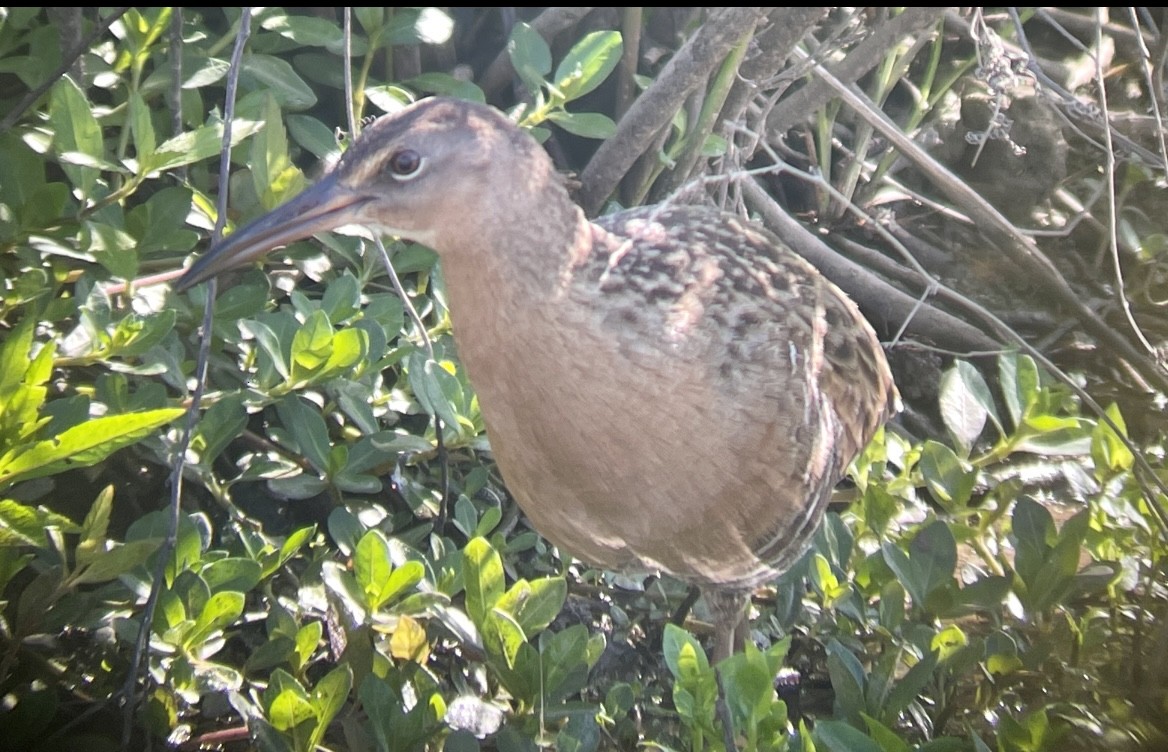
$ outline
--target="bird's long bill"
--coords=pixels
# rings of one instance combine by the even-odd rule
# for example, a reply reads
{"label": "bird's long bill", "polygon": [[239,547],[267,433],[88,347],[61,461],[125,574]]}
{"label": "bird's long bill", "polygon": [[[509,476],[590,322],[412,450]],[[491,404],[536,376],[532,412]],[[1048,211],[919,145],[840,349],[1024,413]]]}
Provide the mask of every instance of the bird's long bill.
{"label": "bird's long bill", "polygon": [[174,286],[176,290],[182,291],[236,266],[255,260],[272,249],[315,234],[359,221],[358,210],[369,198],[346,187],[337,180],[336,173],[331,173],[295,198],[245,226],[212,247],[190,267]]}

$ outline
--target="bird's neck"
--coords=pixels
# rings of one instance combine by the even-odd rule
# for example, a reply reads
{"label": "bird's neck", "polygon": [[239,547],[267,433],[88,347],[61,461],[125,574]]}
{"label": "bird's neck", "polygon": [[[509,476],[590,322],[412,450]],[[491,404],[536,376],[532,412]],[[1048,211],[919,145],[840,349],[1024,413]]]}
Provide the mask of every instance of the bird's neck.
{"label": "bird's neck", "polygon": [[556,191],[544,194],[540,202],[509,202],[492,213],[490,220],[451,237],[447,247],[438,249],[452,307],[456,312],[461,308],[475,316],[486,309],[505,305],[522,309],[541,305],[557,294],[563,275],[574,263],[591,252],[590,223],[559,185]]}
{"label": "bird's neck", "polygon": [[535,216],[516,216],[503,212],[496,213],[492,221],[458,246],[439,249],[454,332],[460,355],[472,380],[483,395],[506,384],[510,371],[524,366],[532,348],[540,348],[541,326],[548,327],[548,319],[561,314],[563,282],[575,260],[592,252],[591,225],[565,192],[561,200],[540,202]]}

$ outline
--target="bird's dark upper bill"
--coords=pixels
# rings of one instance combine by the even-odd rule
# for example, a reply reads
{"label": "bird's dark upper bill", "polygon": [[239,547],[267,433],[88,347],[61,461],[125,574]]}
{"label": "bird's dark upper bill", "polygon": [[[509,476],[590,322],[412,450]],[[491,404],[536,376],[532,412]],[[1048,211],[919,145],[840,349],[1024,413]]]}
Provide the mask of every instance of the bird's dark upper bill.
{"label": "bird's dark upper bill", "polygon": [[231,268],[254,260],[272,249],[317,233],[357,222],[356,211],[368,198],[341,185],[333,172],[292,200],[240,229],[214,246],[198,259],[174,285],[175,290],[181,291],[207,280]]}

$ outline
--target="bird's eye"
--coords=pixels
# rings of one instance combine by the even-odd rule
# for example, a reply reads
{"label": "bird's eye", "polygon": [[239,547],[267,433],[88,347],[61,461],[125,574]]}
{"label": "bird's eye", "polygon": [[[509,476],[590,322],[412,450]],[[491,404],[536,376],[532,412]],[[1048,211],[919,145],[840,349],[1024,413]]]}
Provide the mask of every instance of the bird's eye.
{"label": "bird's eye", "polygon": [[394,177],[400,179],[409,179],[415,177],[420,173],[424,160],[418,152],[408,149],[404,149],[393,154],[389,159],[387,164]]}

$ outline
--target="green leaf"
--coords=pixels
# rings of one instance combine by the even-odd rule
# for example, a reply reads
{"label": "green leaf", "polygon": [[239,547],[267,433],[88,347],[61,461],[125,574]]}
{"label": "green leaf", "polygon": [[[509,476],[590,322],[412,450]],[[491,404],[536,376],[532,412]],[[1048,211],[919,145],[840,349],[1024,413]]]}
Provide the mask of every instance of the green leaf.
{"label": "green leaf", "polygon": [[922,581],[923,577],[918,571],[908,555],[894,544],[890,542],[883,545],[881,551],[884,560],[907,592],[916,608],[924,608],[927,593]]}
{"label": "green leaf", "polygon": [[769,713],[770,707],[776,698],[772,682],[774,674],[763,655],[749,642],[744,652],[733,655],[718,667],[727,704],[738,730],[756,729]]}
{"label": "green leaf", "polygon": [[855,656],[836,639],[832,637],[827,646],[827,667],[835,697],[835,712],[837,716],[845,718],[852,723],[860,723],[860,712],[866,710],[864,695],[864,686],[865,682],[863,666]]}
{"label": "green leaf", "polygon": [[361,537],[353,554],[353,574],[365,597],[365,603],[371,611],[380,607],[384,601],[380,594],[392,571],[388,542],[379,530],[373,529]]}
{"label": "green leaf", "polygon": [[129,542],[94,554],[88,558],[87,566],[79,567],[75,576],[70,579],[73,585],[91,584],[110,581],[123,575],[146,563],[150,556],[161,547],[162,540],[156,539]]}
{"label": "green leaf", "polygon": [[295,71],[289,63],[277,57],[260,54],[246,54],[243,58],[240,75],[240,83],[247,91],[261,91],[269,93],[274,97],[282,109],[294,111],[306,110],[316,105],[317,99],[312,89]]}
{"label": "green leaf", "polygon": [[1118,432],[1105,421],[1100,419],[1093,430],[1091,438],[1091,454],[1094,464],[1095,477],[1102,481],[1119,472],[1130,470],[1134,464],[1135,457],[1123,440],[1127,435],[1126,424],[1117,405],[1113,403],[1106,408],[1105,413],[1118,428]]}
{"label": "green leaf", "polygon": [[[19,448],[21,440],[34,434],[40,426],[41,421],[39,416],[47,394],[46,382],[51,374],[55,347],[50,344],[43,345],[34,357],[31,351],[33,344],[33,318],[28,316],[9,336],[0,346],[0,453],[5,453]],[[3,454],[0,455],[0,467],[3,463]]]}
{"label": "green leaf", "polygon": [[460,495],[454,506],[454,515],[452,520],[457,528],[469,537],[473,537],[473,532],[477,526],[478,516],[476,507],[472,501],[464,495]]}
{"label": "green leaf", "polygon": [[22,481],[53,474],[70,468],[90,466],[99,462],[123,447],[135,443],[185,413],[181,408],[167,408],[119,415],[99,417],[81,425],[68,429],[52,439],[36,442],[9,452],[0,458],[0,488]]}
{"label": "green leaf", "polygon": [[814,553],[814,566],[811,573],[815,586],[823,595],[826,601],[831,604],[851,591],[847,582],[841,583],[835,574],[828,559],[821,554]]}
{"label": "green leaf", "polygon": [[309,748],[314,749],[319,745],[332,720],[339,712],[346,701],[353,682],[352,668],[347,663],[343,663],[323,677],[312,690],[311,700],[316,712],[317,724],[312,733]]}
{"label": "green leaf", "polygon": [[361,27],[370,38],[375,38],[380,36],[380,32],[385,24],[385,7],[376,7],[356,6],[353,11],[354,15],[357,19]]}
{"label": "green leaf", "polygon": [[294,639],[284,635],[269,635],[268,639],[249,653],[244,664],[244,670],[249,672],[264,671],[286,662],[290,662],[294,670],[299,670],[303,665],[303,660],[298,663],[293,660],[296,656]]}
{"label": "green leaf", "polygon": [[462,388],[456,377],[441,364],[428,359],[423,352],[419,351],[411,354],[408,360],[408,373],[410,385],[420,404],[431,415],[437,414],[446,426],[456,428],[460,425],[459,417],[455,404],[462,401]]}
{"label": "green leaf", "polygon": [[569,718],[567,723],[560,728],[555,740],[555,747],[558,752],[595,752],[600,746],[601,738],[601,730],[596,718],[590,715],[578,714],[573,714]]}
{"label": "green leaf", "polygon": [[588,644],[590,639],[587,628],[580,624],[576,624],[558,633],[544,632],[540,637],[541,670],[544,677],[542,684],[546,696],[553,701],[577,692],[587,684],[588,674],[590,667],[588,660]]}
{"label": "green leaf", "polygon": [[829,720],[816,722],[813,736],[818,748],[823,748],[827,752],[891,752],[882,750],[879,744],[863,732],[853,726],[841,721]]}
{"label": "green leaf", "polygon": [[481,630],[484,647],[490,655],[504,659],[507,668],[512,669],[516,668],[516,659],[521,647],[526,644],[526,639],[521,626],[507,613],[498,609],[491,609],[487,614]]}
{"label": "green leaf", "polygon": [[[53,88],[50,95],[49,120],[53,130],[53,147],[56,155],[76,154],[87,158],[95,163],[105,162],[104,143],[100,126],[93,114],[93,108],[82,91],[69,76],[63,76]],[[100,174],[100,170],[92,166],[80,166],[73,160],[61,160],[61,167],[82,197],[89,200]]]}
{"label": "green leaf", "polygon": [[532,581],[522,580],[518,581],[501,597],[495,602],[494,607],[511,615],[522,628],[526,637],[530,639],[549,625],[559,613],[566,599],[567,591],[566,581],[560,577],[548,577]]}
{"label": "green leaf", "polygon": [[324,311],[317,309],[312,312],[294,336],[291,350],[294,379],[299,371],[299,377],[295,380],[302,380],[322,368],[330,356],[335,332],[327,315]]}
{"label": "green leaf", "polygon": [[1015,550],[1015,570],[1029,588],[1038,585],[1037,578],[1048,555],[1057,540],[1057,535],[1052,516],[1046,508],[1028,497],[1021,497],[1016,503],[1012,518],[1012,528]]}
{"label": "green leaf", "polygon": [[330,322],[335,322],[339,325],[351,320],[360,312],[361,300],[361,292],[359,283],[350,271],[347,270],[337,278],[331,280],[320,301],[320,306]]}
{"label": "green leaf", "polygon": [[1004,353],[999,358],[999,378],[1005,403],[1015,427],[1020,426],[1026,413],[1037,403],[1040,380],[1037,366],[1031,357],[1014,353]]}
{"label": "green leaf", "polygon": [[200,572],[211,592],[232,591],[245,593],[249,592],[258,585],[262,577],[263,571],[259,562],[248,558],[238,557],[228,557],[211,562]]}
{"label": "green leaf", "polygon": [[883,752],[911,752],[912,748],[894,731],[870,716],[863,714],[863,719],[868,729],[868,734]]}
{"label": "green leaf", "polygon": [[391,114],[397,112],[413,102],[415,97],[411,91],[400,86],[393,85],[368,86],[363,92],[368,102],[384,113]]}
{"label": "green leaf", "polygon": [[480,520],[471,533],[473,536],[487,536],[493,531],[502,519],[502,510],[498,507],[490,507],[485,509]]}
{"label": "green leaf", "polygon": [[383,604],[395,601],[403,594],[419,583],[425,577],[425,565],[419,561],[412,560],[404,562],[394,570],[385,584],[380,594]]}
{"label": "green leaf", "polygon": [[[42,208],[36,201],[39,194],[46,188],[45,159],[11,132],[0,134],[0,203],[21,211],[25,226],[38,228],[44,224],[37,222],[29,223],[28,212]],[[53,201],[46,209],[45,217],[60,217],[69,193],[67,185],[57,184],[64,189],[59,208]]]}
{"label": "green leaf", "polygon": [[931,681],[938,662],[938,653],[931,652],[923,658],[915,663],[896,683],[895,687],[891,690],[880,708],[880,716],[890,722],[894,722],[899,714],[909,706]]}
{"label": "green leaf", "polygon": [[729,149],[729,144],[727,139],[717,134],[708,134],[703,144],[701,151],[701,156],[707,158],[715,158],[723,156],[727,154]]}
{"label": "green leaf", "polygon": [[538,32],[525,22],[519,22],[512,28],[507,47],[513,66],[526,87],[534,95],[538,95],[544,82],[544,77],[551,71],[552,65],[551,51],[546,42]]}
{"label": "green leaf", "polygon": [[157,145],[155,133],[151,119],[150,111],[138,91],[131,91],[128,99],[129,121],[133,138],[136,157],[140,162],[154,153]]}
{"label": "green leaf", "polygon": [[229,394],[215,403],[201,416],[195,428],[191,443],[192,450],[197,454],[199,463],[208,468],[227,446],[232,441],[239,437],[247,426],[248,415],[243,405],[243,395]]}
{"label": "green leaf", "polygon": [[5,528],[0,525],[0,592],[4,591],[15,576],[24,571],[35,558],[35,553],[24,553],[5,546],[4,537]]}
{"label": "green leaf", "polygon": [[342,30],[335,22],[309,16],[297,16],[280,13],[275,13],[264,18],[261,24],[262,28],[293,41],[302,46],[332,47],[341,44],[343,36]]}
{"label": "green leaf", "polygon": [[251,143],[251,156],[249,163],[254,189],[264,208],[270,210],[280,203],[279,197],[274,195],[272,188],[281,174],[291,166],[288,154],[288,144],[279,106],[274,96],[267,96],[264,101],[263,117],[265,126]]}
{"label": "green leaf", "polygon": [[343,554],[351,556],[365,532],[365,528],[357,517],[344,507],[338,506],[330,513],[327,522],[328,535],[336,542],[337,547]]}
{"label": "green leaf", "polygon": [[[258,358],[260,365],[261,372],[268,370],[273,371],[286,381],[290,380],[291,373],[280,337],[269,323],[257,320],[245,320],[238,323],[240,330],[244,333],[254,338],[259,348]],[[223,296],[216,301],[221,301]]]}
{"label": "green leaf", "polygon": [[468,542],[463,551],[463,562],[466,596],[466,610],[471,619],[481,630],[489,612],[504,593],[505,586],[502,559],[486,539],[476,538]]}
{"label": "green leaf", "polygon": [[583,137],[597,139],[608,139],[615,133],[616,126],[613,120],[607,116],[600,113],[573,113],[562,110],[557,110],[549,113],[548,118],[570,133]]}
{"label": "green leaf", "polygon": [[99,222],[85,221],[82,225],[86,250],[116,278],[131,279],[138,275],[139,259],[134,238],[120,228]]}
{"label": "green leaf", "polygon": [[244,593],[225,591],[212,594],[204,606],[196,620],[195,626],[184,642],[185,646],[190,647],[199,644],[215,632],[223,629],[233,623],[242,615],[245,602]]}
{"label": "green leaf", "polygon": [[29,545],[46,548],[48,542],[45,536],[47,527],[57,528],[66,533],[75,533],[80,531],[79,527],[69,518],[41,507],[31,507],[10,499],[2,499],[0,503],[0,547]]}
{"label": "green leaf", "polygon": [[318,409],[298,395],[291,395],[277,403],[277,412],[283,425],[288,432],[288,438],[295,441],[298,448],[315,469],[322,474],[326,473],[329,466],[330,445],[327,427]]}
{"label": "green leaf", "polygon": [[177,319],[176,311],[167,309],[145,317],[132,314],[118,321],[111,337],[111,350],[109,356],[127,359],[139,358],[152,348],[160,344],[171,331]]}
{"label": "green leaf", "polygon": [[327,588],[344,607],[344,611],[351,615],[354,622],[363,623],[367,616],[364,593],[352,574],[344,569],[339,563],[332,561],[326,561],[321,567],[321,578]]}
{"label": "green leaf", "polygon": [[405,561],[396,569],[392,566],[389,543],[379,530],[371,530],[361,538],[353,555],[354,573],[358,584],[364,592],[369,610],[375,611],[385,604],[397,598],[418,583],[424,576],[426,567],[419,561]]}
{"label": "green leaf", "polygon": [[[943,374],[940,385],[939,403],[942,417],[947,428],[963,455],[967,456],[982,431],[988,416],[992,415],[993,401],[988,387],[977,369],[966,361],[956,361],[953,366]],[[1001,430],[1000,422],[995,415],[994,422]]]}
{"label": "green leaf", "polygon": [[962,460],[947,446],[932,440],[927,440],[922,448],[919,468],[929,490],[935,499],[948,510],[955,511],[959,510],[967,505],[976,482],[977,471]]}
{"label": "green leaf", "polygon": [[[298,167],[293,164],[287,152],[287,145],[283,127],[270,128],[270,132],[280,134],[269,141],[265,138],[265,176],[267,180],[259,194],[262,206],[266,209],[272,209],[301,193],[308,186],[308,181]],[[253,140],[253,149],[260,140]]]}
{"label": "green leaf", "polygon": [[700,644],[689,632],[671,623],[666,623],[663,635],[663,652],[668,667],[676,680],[695,677],[706,673],[710,668],[708,659]]}
{"label": "green leaf", "polygon": [[113,486],[106,486],[98,495],[82,523],[81,538],[75,550],[75,559],[78,566],[87,564],[98,554],[104,550],[112,506],[114,493]]}
{"label": "green leaf", "polygon": [[921,586],[925,597],[937,589],[952,584],[957,562],[957,550],[955,538],[948,525],[943,521],[935,520],[916,534],[909,545],[909,555]]}
{"label": "green leaf", "polygon": [[324,160],[333,158],[339,154],[340,150],[334,132],[317,118],[302,114],[289,114],[285,119],[288,132],[295,141],[319,159]]}
{"label": "green leaf", "polygon": [[930,642],[930,649],[938,654],[938,662],[945,663],[968,644],[968,639],[964,632],[955,624],[951,624],[937,633]]}
{"label": "green leaf", "polygon": [[289,732],[295,730],[300,724],[316,720],[316,711],[312,704],[303,694],[303,689],[299,692],[291,688],[283,688],[275,697],[268,706],[268,717],[273,727],[280,731]]}
{"label": "green leaf", "polygon": [[[159,145],[156,151],[143,161],[140,174],[147,175],[162,172],[218,156],[222,150],[223,136],[223,124],[218,122],[205,125],[174,137]],[[232,148],[264,127],[262,122],[237,119],[232,123],[231,144]]]}
{"label": "green leaf", "polygon": [[575,44],[559,65],[554,76],[554,85],[566,101],[572,101],[590,92],[599,86],[619,63],[623,47],[620,33],[615,31],[596,31],[589,34]]}
{"label": "green leaf", "polygon": [[291,353],[292,368],[289,380],[298,387],[338,375],[362,363],[368,351],[368,337],[364,331],[355,327],[346,328],[338,332],[334,330],[327,314],[318,308],[309,315],[303,326],[297,330],[292,342]]}
{"label": "green leaf", "polygon": [[305,666],[315,653],[323,635],[323,624],[318,621],[313,621],[298,629],[294,641],[294,648],[298,661],[299,666]]}
{"label": "green leaf", "polygon": [[1086,595],[1099,592],[1113,584],[1122,573],[1122,567],[1116,562],[1097,562],[1088,565],[1074,575],[1071,587],[1070,594],[1079,595]]}
{"label": "green leaf", "polygon": [[962,588],[959,595],[961,605],[967,608],[991,612],[997,612],[1009,592],[1010,584],[1010,578],[1003,576],[989,576],[980,578],[974,582]]}
{"label": "green leaf", "polygon": [[424,72],[404,82],[413,90],[441,96],[447,96],[479,103],[486,103],[486,96],[482,89],[471,81],[464,80],[443,72]]}

